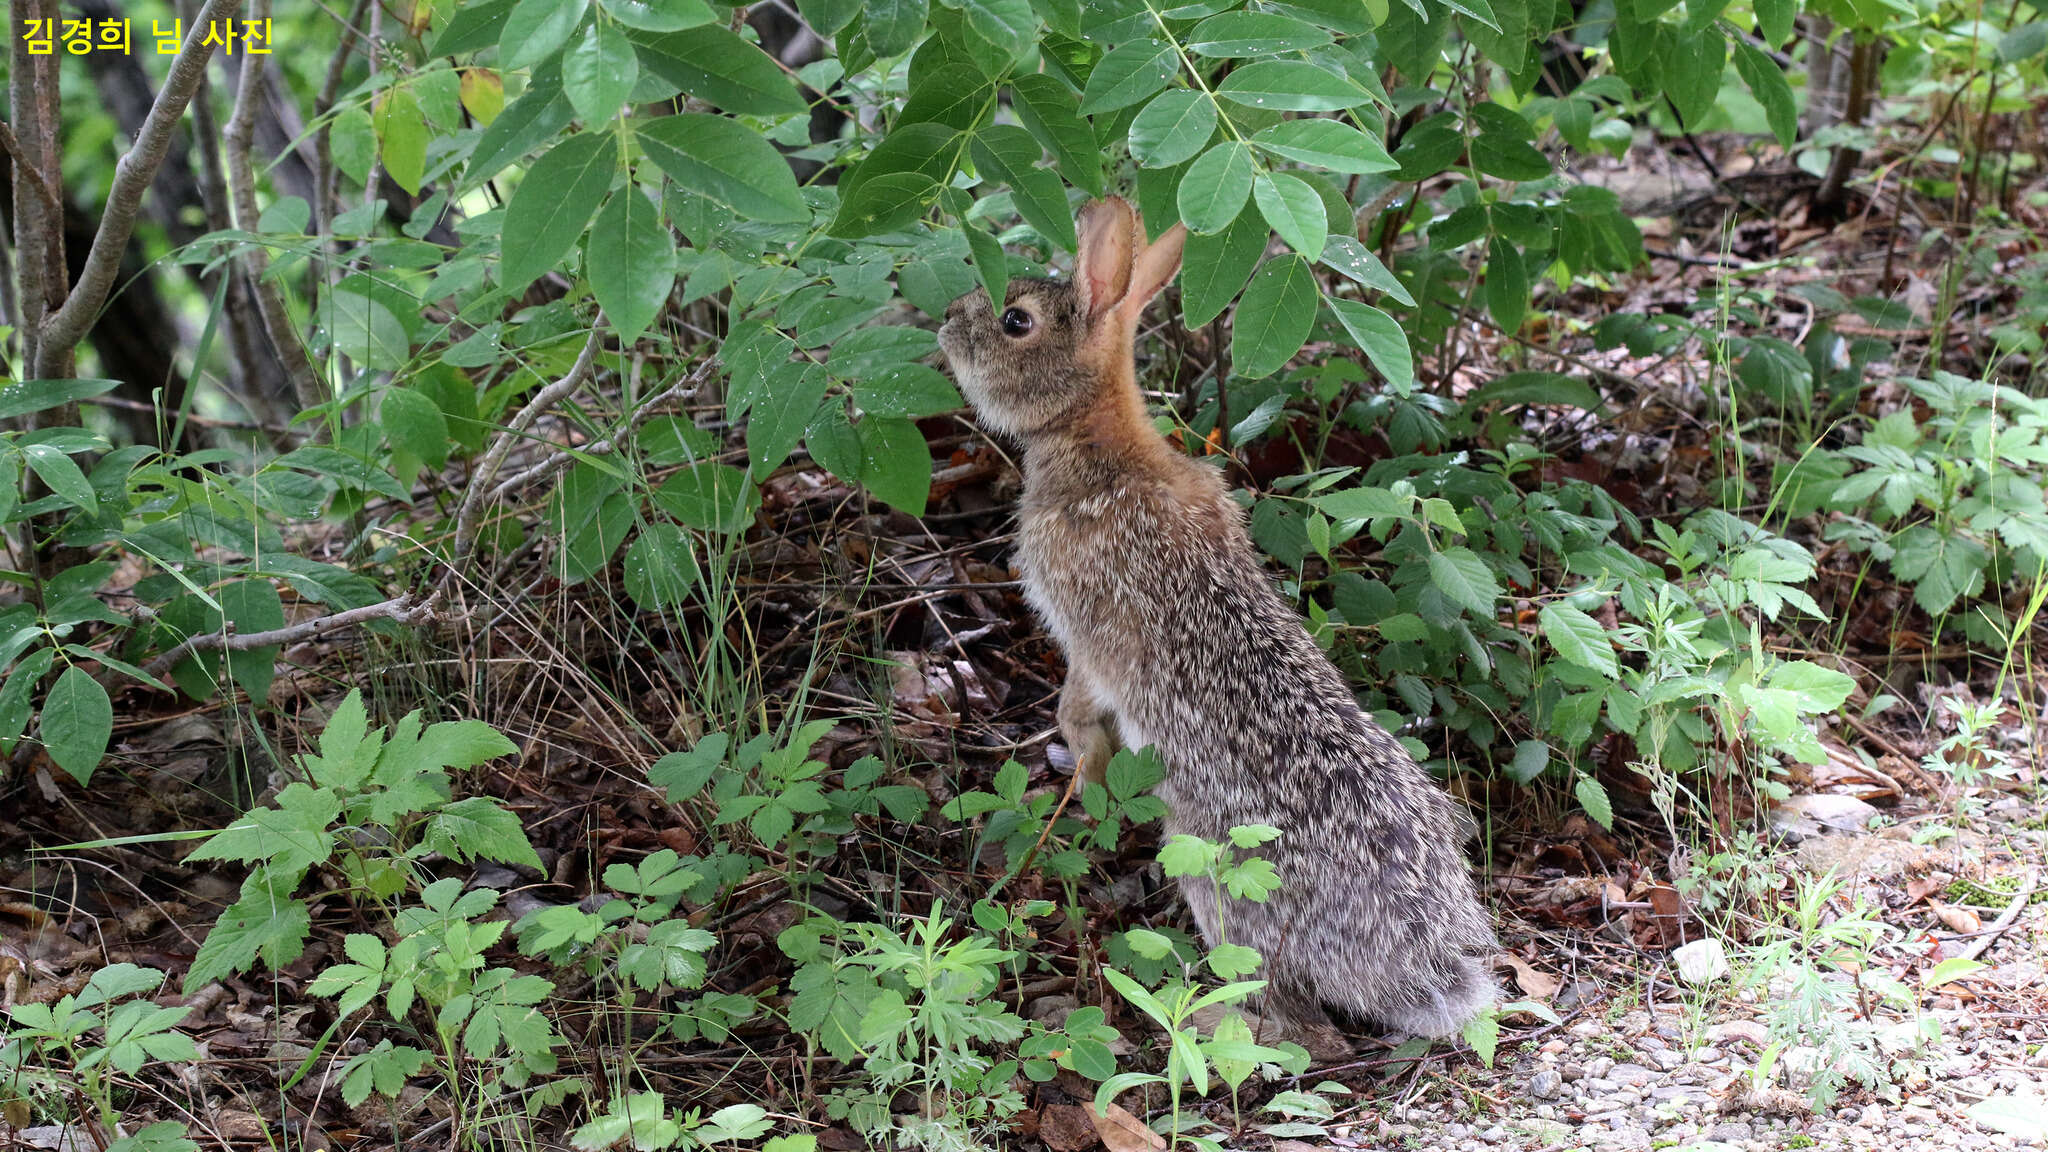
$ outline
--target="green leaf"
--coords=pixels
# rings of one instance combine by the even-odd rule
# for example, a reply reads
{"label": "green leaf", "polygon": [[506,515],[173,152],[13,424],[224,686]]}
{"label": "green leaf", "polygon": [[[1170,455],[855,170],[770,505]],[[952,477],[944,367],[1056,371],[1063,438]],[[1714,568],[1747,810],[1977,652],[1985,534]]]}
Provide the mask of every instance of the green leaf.
{"label": "green leaf", "polygon": [[921,172],[890,172],[869,177],[850,190],[844,190],[839,210],[828,229],[830,236],[851,239],[894,231],[907,227],[924,216],[941,192],[941,185]]}
{"label": "green leaf", "polygon": [[1582,807],[1601,827],[1612,830],[1613,816],[1612,804],[1604,787],[1592,776],[1580,776],[1575,784],[1574,795]]}
{"label": "green leaf", "polygon": [[1476,411],[1486,405],[1514,406],[1519,405],[1570,406],[1598,413],[1604,409],[1599,394],[1584,382],[1562,374],[1539,371],[1523,371],[1508,374],[1481,386],[1466,397],[1465,406],[1466,411]]}
{"label": "green leaf", "polygon": [[6,420],[104,394],[120,386],[120,382],[108,379],[79,378],[75,379],[49,379],[6,382],[0,385],[0,420]]}
{"label": "green leaf", "polygon": [[830,382],[825,369],[816,363],[785,363],[773,366],[767,373],[764,394],[757,397],[751,408],[747,428],[747,443],[752,475],[758,480],[764,479],[787,458],[801,440],[806,426],[816,412]]}
{"label": "green leaf", "polygon": [[491,796],[472,796],[447,804],[428,821],[425,836],[426,846],[463,863],[476,858],[543,871],[543,866],[525,833],[518,816]]}
{"label": "green leaf", "polygon": [[1252,189],[1255,169],[1249,148],[1240,141],[1226,141],[1211,148],[1192,164],[1183,176],[1178,193],[1178,207],[1182,219],[1190,230],[1199,233],[1215,233],[1227,227],[1240,213]]}
{"label": "green leaf", "polygon": [[1769,48],[1775,49],[1783,45],[1791,36],[1795,22],[1797,7],[1795,0],[1758,0],[1752,5],[1756,18],[1757,30]]}
{"label": "green leaf", "polygon": [[2048,24],[2033,22],[2015,26],[2002,35],[1997,45],[1995,56],[2000,64],[2007,65],[2026,61],[2040,54],[2048,45]]}
{"label": "green leaf", "polygon": [[928,0],[870,0],[864,6],[864,28],[869,49],[880,59],[899,55],[915,47],[924,34],[929,14]]}
{"label": "green leaf", "polygon": [[628,595],[644,610],[669,610],[680,606],[699,579],[700,571],[691,537],[678,526],[663,522],[645,525],[629,549],[622,567],[623,582]]}
{"label": "green leaf", "polygon": [[745,472],[731,466],[706,461],[701,462],[670,477],[653,495],[654,503],[684,524],[709,531],[731,533],[744,530],[752,521],[760,502],[760,492]]}
{"label": "green leaf", "polygon": [[1673,54],[1664,71],[1663,88],[1687,128],[1697,131],[1715,106],[1726,65],[1726,40],[1720,34],[1680,36]]}
{"label": "green leaf", "polygon": [[639,188],[629,183],[615,192],[596,217],[586,241],[585,270],[595,296],[623,346],[633,344],[643,334],[666,301],[675,281],[675,246],[673,236],[661,220],[655,204]]}
{"label": "green leaf", "polygon": [[1986,969],[1989,965],[1964,957],[1956,956],[1943,959],[1922,977],[1922,987],[1930,991],[1938,989],[1948,984]]}
{"label": "green leaf", "polygon": [[1485,282],[1485,291],[1488,310],[1502,331],[1511,335],[1519,332],[1526,314],[1529,297],[1529,287],[1520,251],[1504,237],[1496,235],[1490,240]]}
{"label": "green leaf", "polygon": [[1049,170],[1036,167],[1043,150],[1027,130],[1013,125],[994,125],[980,130],[969,147],[975,163],[983,174],[1010,185],[1018,211],[1039,233],[1071,250],[1076,243],[1073,219],[1061,181]]}
{"label": "green leaf", "polygon": [[1345,329],[1388,383],[1402,396],[1412,392],[1414,383],[1412,354],[1406,332],[1393,318],[1380,309],[1358,302],[1331,297],[1326,301]]}
{"label": "green leaf", "polygon": [[1181,290],[1184,323],[1191,328],[1207,323],[1222,313],[1248,282],[1266,248],[1270,233],[1263,219],[1242,212],[1225,230],[1213,233],[1193,233],[1185,243]]}
{"label": "green leaf", "polygon": [[861,0],[798,0],[798,9],[805,22],[820,37],[830,37],[838,33],[860,14],[864,6]]}
{"label": "green leaf", "polygon": [[983,123],[994,107],[995,85],[970,63],[952,62],[925,73],[910,92],[896,121],[897,126],[928,122],[942,124],[956,131],[972,131]]}
{"label": "green leaf", "polygon": [[514,7],[515,0],[474,0],[456,9],[446,24],[429,44],[428,54],[437,57],[460,55],[498,44],[507,17]]}
{"label": "green leaf", "polygon": [[629,32],[643,66],[692,96],[730,113],[771,117],[801,114],[808,108],[786,73],[762,50],[719,25],[709,24],[671,33]]}
{"label": "green leaf", "polygon": [[[479,137],[465,168],[465,180],[474,185],[495,177],[507,166],[558,134],[573,119],[574,111],[558,84],[546,85],[534,82],[528,90],[498,115]],[[368,178],[367,159],[361,173],[350,171],[359,181]]]}
{"label": "green leaf", "polygon": [[1285,110],[1318,112],[1344,110],[1367,102],[1370,94],[1349,79],[1303,61],[1261,60],[1232,71],[1217,90],[1218,95],[1241,104],[1270,111]]}
{"label": "green leaf", "polygon": [[1333,119],[1311,118],[1285,121],[1262,130],[1252,137],[1251,142],[1263,151],[1285,159],[1339,173],[1364,174],[1392,171],[1399,167],[1379,140],[1355,127]]}
{"label": "green leaf", "polygon": [[373,116],[373,122],[380,144],[380,153],[386,170],[407,193],[417,194],[423,180],[429,133],[420,105],[410,88],[399,87],[388,90],[377,102]]}
{"label": "green leaf", "polygon": [[960,6],[967,29],[995,47],[1013,62],[1035,43],[1038,28],[1036,16],[1028,0],[961,0]]}
{"label": "green leaf", "polygon": [[1262,173],[1255,178],[1253,195],[1263,217],[1283,240],[1308,260],[1313,261],[1320,256],[1328,233],[1328,220],[1321,197],[1303,179],[1284,173]]}
{"label": "green leaf", "polygon": [[1492,619],[1500,592],[1499,584],[1492,571],[1478,555],[1469,548],[1457,546],[1430,553],[1429,568],[1432,584],[1447,600],[1482,619]]}
{"label": "green leaf", "polygon": [[1129,132],[1129,145],[1132,155],[1143,167],[1154,168],[1170,167],[1191,159],[1203,149],[1215,132],[1218,114],[1214,101],[1205,93],[1187,89],[1172,89],[1154,98],[1132,121]]}
{"label": "green leaf", "polygon": [[772,223],[808,222],[810,215],[787,162],[764,137],[731,118],[709,114],[681,113],[642,123],[635,133],[650,159],[685,188],[733,209],[746,218]]}
{"label": "green leaf", "polygon": [[1783,147],[1790,148],[1796,139],[1797,113],[1791,88],[1782,70],[1768,55],[1745,40],[1737,39],[1734,44],[1737,73],[1764,109],[1769,126]]}
{"label": "green leaf", "polygon": [[51,759],[82,785],[87,784],[104,754],[111,736],[113,716],[111,703],[104,689],[85,670],[73,665],[60,675],[43,704],[40,727],[42,740]]}
{"label": "green leaf", "polygon": [[962,229],[970,249],[970,260],[975,274],[991,301],[1002,301],[1006,299],[1008,280],[1008,259],[998,239],[972,222],[962,222]]}
{"label": "green leaf", "polygon": [[[713,22],[716,17],[704,0],[600,0],[600,6],[617,21],[629,28],[653,32],[677,31]],[[825,31],[820,29],[820,35],[830,35]],[[468,11],[466,3],[461,11]]]}
{"label": "green leaf", "polygon": [[30,468],[53,493],[68,503],[88,513],[94,511],[97,505],[97,497],[87,477],[69,457],[55,446],[44,443],[25,444],[20,449]]}
{"label": "green leaf", "polygon": [[632,43],[616,24],[599,22],[595,30],[567,51],[562,64],[563,90],[577,113],[588,126],[618,117],[638,78],[638,61]]}
{"label": "green leaf", "polygon": [[1770,673],[1767,683],[1770,688],[1794,692],[1798,697],[1800,710],[1807,713],[1820,714],[1831,713],[1842,707],[1857,686],[1854,678],[1844,673],[1808,661],[1798,660],[1781,663]]}
{"label": "green leaf", "polygon": [[1972,1121],[1996,1131],[2031,1141],[2048,1141],[2048,1097],[2036,1091],[2023,1094],[2003,1094],[1990,1096],[1970,1106],[1968,1113]]}
{"label": "green leaf", "polygon": [[506,19],[499,37],[500,59],[506,69],[527,69],[558,52],[584,18],[589,0],[518,0]]}
{"label": "green leaf", "polygon": [[605,131],[575,135],[563,140],[532,165],[506,208],[502,233],[501,286],[515,293],[560,263],[582,233],[618,171],[617,137]]}
{"label": "green leaf", "polygon": [[853,386],[855,402],[863,412],[876,415],[919,418],[959,409],[964,403],[953,383],[936,370],[922,364],[900,364]]}
{"label": "green leaf", "polygon": [[1369,288],[1386,293],[1404,306],[1415,307],[1416,301],[1399,280],[1374,254],[1354,237],[1334,234],[1327,239],[1321,263],[1342,275]]}
{"label": "green leaf", "polygon": [[1210,17],[1195,27],[1186,40],[1188,49],[1201,56],[1220,58],[1256,57],[1285,52],[1310,50],[1331,43],[1333,38],[1329,32],[1305,21],[1286,16],[1237,10]]}
{"label": "green leaf", "polygon": [[1149,39],[1123,44],[1107,54],[1090,73],[1081,98],[1080,112],[1084,117],[1117,110],[1143,101],[1164,87],[1178,70],[1178,59],[1172,45]]}
{"label": "green leaf", "polygon": [[1065,86],[1051,76],[1035,73],[1011,79],[1012,108],[1020,122],[1054,157],[1060,171],[1075,185],[1094,195],[1100,195],[1104,190],[1102,179],[1103,155],[1087,122],[1076,112],[1076,98]]}
{"label": "green leaf", "polygon": [[1568,604],[1554,603],[1543,607],[1539,614],[1544,633],[1560,656],[1572,663],[1599,673],[1611,679],[1619,675],[1618,661],[1607,629],[1588,614]]}
{"label": "green leaf", "polygon": [[871,415],[858,425],[862,456],[861,483],[872,495],[912,516],[922,516],[928,498],[932,460],[929,447],[922,432],[909,420]]}
{"label": "green leaf", "polygon": [[1258,269],[1237,308],[1233,322],[1232,353],[1234,374],[1251,380],[1277,372],[1301,348],[1315,320],[1316,285],[1307,261],[1292,253],[1269,260]]}
{"label": "green leaf", "polygon": [[394,387],[386,391],[379,407],[379,421],[393,447],[412,455],[434,470],[442,467],[447,460],[449,439],[446,419],[438,405],[429,397],[411,389]]}
{"label": "green leaf", "polygon": [[1552,757],[1552,750],[1546,742],[1539,740],[1526,740],[1518,743],[1512,760],[1506,771],[1508,776],[1517,783],[1528,784],[1537,778],[1547,769]]}

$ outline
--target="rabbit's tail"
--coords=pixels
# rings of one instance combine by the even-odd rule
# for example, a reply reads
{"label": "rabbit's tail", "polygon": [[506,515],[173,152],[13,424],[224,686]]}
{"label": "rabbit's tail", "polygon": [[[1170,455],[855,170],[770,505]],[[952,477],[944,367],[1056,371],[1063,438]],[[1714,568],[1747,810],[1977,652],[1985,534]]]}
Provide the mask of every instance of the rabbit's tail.
{"label": "rabbit's tail", "polygon": [[1364,1007],[1364,1013],[1384,1024],[1421,1037],[1444,1038],[1457,1036],[1464,1026],[1498,1000],[1499,990],[1492,977],[1485,957],[1462,956],[1439,978],[1408,986],[1404,994]]}

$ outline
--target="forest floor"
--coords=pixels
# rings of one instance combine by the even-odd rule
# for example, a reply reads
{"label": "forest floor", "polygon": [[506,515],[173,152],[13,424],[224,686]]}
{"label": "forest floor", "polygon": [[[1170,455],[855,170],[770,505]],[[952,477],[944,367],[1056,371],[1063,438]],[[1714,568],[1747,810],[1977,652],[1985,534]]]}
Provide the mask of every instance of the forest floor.
{"label": "forest floor", "polygon": [[[1202,1107],[1244,1149],[1572,1149],[2012,1148],[2048,1141],[2048,838],[2040,681],[2029,669],[1988,743],[2013,770],[1967,788],[1917,769],[1951,723],[1947,703],[2000,683],[1998,660],[1914,642],[1901,587],[1873,577],[1820,599],[1850,614],[1842,660],[1907,707],[1823,730],[1830,761],[1787,778],[1795,798],[1773,810],[1743,784],[1702,804],[1722,834],[1711,852],[1670,833],[1624,766],[1602,774],[1615,798],[1616,830],[1598,828],[1553,791],[1463,774],[1454,782],[1488,817],[1486,892],[1512,960],[1500,970],[1511,996],[1545,1007],[1508,1018],[1491,1068],[1464,1046],[1368,1048],[1357,1060]],[[281,968],[171,993],[241,877],[183,859],[184,843],[120,838],[222,826],[274,786],[349,686],[362,686],[379,723],[419,706],[496,725],[522,754],[463,776],[461,791],[499,796],[519,815],[546,868],[539,877],[437,861],[444,874],[511,892],[514,910],[586,899],[608,866],[662,849],[705,854],[727,833],[647,784],[646,768],[662,751],[690,747],[710,725],[683,693],[704,622],[636,617],[616,587],[561,588],[532,560],[458,606],[450,628],[365,650],[359,637],[327,637],[284,651],[266,711],[140,695],[119,702],[116,752],[89,791],[61,785],[46,760],[18,772],[0,823],[0,988],[9,1004],[75,990],[96,969],[124,960],[173,975],[159,1001],[193,1008],[182,1027],[203,1045],[198,1074],[131,1083],[138,1116],[181,1120],[206,1147],[257,1148],[288,1124],[298,1148],[441,1148],[447,1140],[446,1102],[415,1093],[350,1109],[338,1099],[338,1068],[378,1034],[332,1034],[333,1006],[305,991],[364,915],[340,899],[317,900],[311,946]],[[1052,742],[1058,655],[1025,609],[1008,566],[1013,472],[983,438],[957,423],[927,428],[937,467],[930,514],[918,520],[880,509],[813,467],[788,467],[766,484],[763,522],[737,563],[742,616],[723,625],[752,645],[744,692],[839,720],[811,753],[835,772],[877,753],[936,808],[1016,759],[1035,794],[1062,791],[1068,767]],[[847,920],[964,909],[1004,868],[967,821],[868,823],[813,862],[802,890],[766,866],[702,921],[719,938],[706,990],[758,994],[790,977],[775,938],[814,906]],[[1070,892],[1027,876],[1011,898],[1071,899],[1083,914],[1037,939],[1047,973],[1001,989],[1035,1020],[1101,1004],[1134,1060],[1155,1062],[1154,1033],[1101,984],[1102,938],[1119,928],[1187,924],[1147,831],[1098,856]],[[822,1149],[860,1148],[850,1129],[820,1119],[818,1090],[835,1075],[786,1030],[762,1022],[671,1055],[635,1045],[639,1069],[676,1104],[754,1103],[816,1125]],[[1698,400],[1697,363],[1631,363],[1580,351],[1614,373],[1666,372],[1664,397],[1562,470],[1595,476],[1644,517],[1689,512],[1718,457],[1697,444],[1701,421],[1666,417]],[[1895,243],[1881,211],[1837,229],[1789,217],[1733,232],[1735,261],[1818,252],[1816,277],[1865,276]],[[1677,225],[1648,239],[1673,251],[1606,297],[1546,302],[1589,314],[1692,304],[1729,265]],[[1069,1075],[1032,1089],[1004,1145],[1081,1152],[1104,1143],[1083,1107],[1094,1086]],[[1699,179],[1637,166],[1611,174],[1642,212],[1659,196],[1701,197]],[[1261,1106],[1280,1088],[1312,1089],[1335,1113],[1276,1136]],[[566,1070],[598,1081],[613,1040],[564,1021]],[[1728,940],[1727,971],[1679,974],[1673,951],[1704,940]],[[10,1127],[0,1118],[0,1147],[58,1148],[64,1132]],[[1903,264],[1896,283],[1865,288],[1923,304],[1928,276]],[[559,1125],[526,1132],[534,1147],[565,1147]],[[1810,314],[1791,308],[1768,319],[1791,337]],[[1500,365],[1480,354],[1454,374],[1486,374]]]}

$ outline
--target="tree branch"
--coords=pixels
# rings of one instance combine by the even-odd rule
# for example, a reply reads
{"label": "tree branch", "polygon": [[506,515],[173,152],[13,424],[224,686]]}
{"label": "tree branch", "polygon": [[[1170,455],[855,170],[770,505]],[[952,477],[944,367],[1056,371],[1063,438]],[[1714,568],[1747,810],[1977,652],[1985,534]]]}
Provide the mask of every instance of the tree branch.
{"label": "tree branch", "polygon": [[542,389],[497,435],[485,456],[472,474],[469,489],[458,512],[452,560],[457,566],[467,557],[479,526],[478,522],[493,482],[512,447],[538,419],[558,402],[579,389],[592,373],[596,354],[602,343],[604,328],[601,315],[594,319],[590,336],[574,365],[564,377]]}
{"label": "tree branch", "polygon": [[131,238],[142,197],[168,152],[174,129],[196,89],[213,50],[205,37],[205,28],[235,11],[235,0],[206,0],[135,142],[118,163],[101,222],[78,282],[58,309],[43,320],[40,331],[41,342],[34,369],[40,377],[67,375],[66,364],[113,287],[122,253]]}
{"label": "tree branch", "polygon": [[[293,325],[279,285],[267,277],[268,254],[260,245],[250,245],[241,252],[247,280],[255,296],[263,326],[291,384],[293,396],[302,412],[324,402],[320,381],[307,350]],[[255,179],[250,157],[256,102],[261,91],[268,56],[245,55],[230,121],[224,136],[229,191],[237,226],[246,232],[256,233],[259,216],[255,195]],[[264,20],[270,17],[271,0],[254,0],[253,19]]]}
{"label": "tree branch", "polygon": [[234,633],[229,628],[188,638],[151,661],[144,670],[154,676],[161,676],[190,654],[211,650],[244,651],[266,646],[296,643],[344,628],[371,621],[388,619],[406,626],[418,625],[432,618],[442,602],[437,590],[423,599],[410,593],[385,601],[319,617],[277,629],[251,633]]}

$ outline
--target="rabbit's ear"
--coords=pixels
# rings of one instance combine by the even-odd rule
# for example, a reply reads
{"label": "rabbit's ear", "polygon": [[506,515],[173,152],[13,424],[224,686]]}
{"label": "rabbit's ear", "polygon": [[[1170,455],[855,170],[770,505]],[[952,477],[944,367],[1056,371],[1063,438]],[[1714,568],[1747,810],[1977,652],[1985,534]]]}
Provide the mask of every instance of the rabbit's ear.
{"label": "rabbit's ear", "polygon": [[1136,215],[1128,203],[1117,196],[1091,202],[1083,208],[1078,223],[1077,289],[1085,318],[1092,321],[1123,302],[1130,286],[1135,249],[1140,237]]}
{"label": "rabbit's ear", "polygon": [[1134,260],[1129,286],[1120,307],[1134,319],[1174,276],[1180,268],[1186,235],[1185,225],[1176,223],[1156,240],[1142,249]]}

